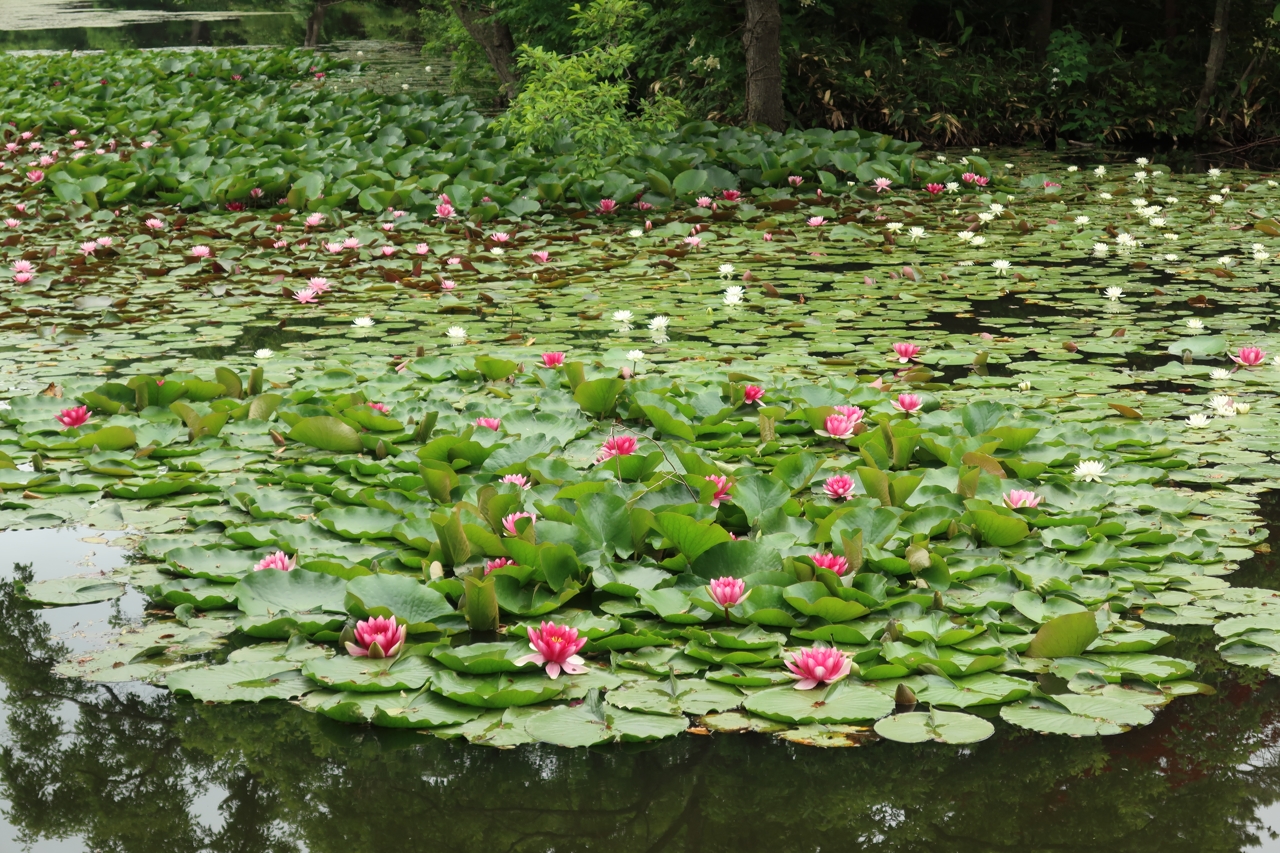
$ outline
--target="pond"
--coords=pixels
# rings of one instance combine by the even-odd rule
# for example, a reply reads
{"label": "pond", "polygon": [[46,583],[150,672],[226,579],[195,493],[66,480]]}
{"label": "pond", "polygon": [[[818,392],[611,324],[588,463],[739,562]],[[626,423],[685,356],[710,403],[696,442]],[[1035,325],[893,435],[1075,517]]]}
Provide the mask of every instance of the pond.
{"label": "pond", "polygon": [[[1280,850],[1277,578],[1268,538],[1280,525],[1274,288],[1280,194],[1273,176],[1208,161],[1171,165],[1117,151],[1063,159],[1027,151],[912,152],[878,137],[793,135],[766,145],[746,131],[692,125],[603,175],[522,153],[466,102],[443,99],[408,71],[413,49],[365,40],[323,53],[158,54],[120,61],[25,58],[14,132],[37,126],[63,160],[28,145],[0,181],[1,255],[13,283],[0,293],[0,490],[6,572],[1,573],[4,832],[30,850],[343,850],[392,840],[462,850],[1087,849]],[[98,5],[110,27],[27,30],[57,48],[63,31],[157,47],[180,40],[142,27],[198,25],[197,43],[301,43],[298,16],[161,8],[156,16]],[[541,620],[572,626],[578,662],[534,643]],[[373,641],[350,630],[384,614],[404,633]],[[115,97],[139,110],[124,134],[102,102]],[[815,670],[821,649],[845,671]]]}

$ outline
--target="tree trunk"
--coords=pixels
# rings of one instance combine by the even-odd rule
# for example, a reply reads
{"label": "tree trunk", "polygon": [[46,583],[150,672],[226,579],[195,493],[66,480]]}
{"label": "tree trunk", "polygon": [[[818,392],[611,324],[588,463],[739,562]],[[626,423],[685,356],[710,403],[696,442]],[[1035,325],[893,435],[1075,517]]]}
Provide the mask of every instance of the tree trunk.
{"label": "tree trunk", "polygon": [[318,46],[320,34],[324,19],[326,6],[320,2],[316,2],[310,15],[307,20],[303,47],[314,48]]}
{"label": "tree trunk", "polygon": [[1030,45],[1036,60],[1043,61],[1046,56],[1052,30],[1053,0],[1039,0],[1031,24]]}
{"label": "tree trunk", "polygon": [[1206,66],[1206,78],[1196,105],[1196,119],[1195,130],[1199,131],[1203,126],[1210,106],[1210,102],[1215,92],[1217,78],[1225,63],[1228,37],[1228,20],[1231,0],[1216,0],[1216,4],[1210,48]]}
{"label": "tree trunk", "polygon": [[784,130],[785,122],[782,96],[780,42],[781,18],[778,0],[745,0],[746,14],[743,41],[746,57],[746,91],[747,123],[766,125],[776,131]]}
{"label": "tree trunk", "polygon": [[471,37],[480,44],[498,78],[503,99],[508,100],[514,96],[519,79],[515,69],[514,54],[516,48],[509,26],[494,17],[493,7],[474,5],[467,0],[450,0],[450,6]]}

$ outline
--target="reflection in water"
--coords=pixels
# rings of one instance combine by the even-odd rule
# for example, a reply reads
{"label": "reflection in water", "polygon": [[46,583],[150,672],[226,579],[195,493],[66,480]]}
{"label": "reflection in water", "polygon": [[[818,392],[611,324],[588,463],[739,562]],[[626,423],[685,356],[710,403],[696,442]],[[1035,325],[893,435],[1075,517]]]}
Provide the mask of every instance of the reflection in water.
{"label": "reflection in water", "polygon": [[[146,687],[97,687],[52,676],[49,668],[67,649],[48,633],[43,613],[20,605],[9,580],[0,585],[0,668],[9,737],[0,755],[0,791],[9,801],[8,820],[37,852],[43,840],[79,836],[87,849],[125,853],[367,850],[393,839],[397,848],[457,851],[819,851],[1090,851],[1239,851],[1271,837],[1257,815],[1280,798],[1280,688],[1274,680],[1252,685],[1219,667],[1207,629],[1191,629],[1177,653],[1195,658],[1209,678],[1218,677],[1219,695],[1180,700],[1159,714],[1155,725],[1118,737],[1075,739],[1028,734],[1002,727],[994,739],[974,747],[884,745],[819,751],[749,736],[683,737],[634,749],[566,750],[542,746],[500,751],[410,733],[347,727],[280,702],[251,706],[201,706]],[[18,579],[30,578],[29,567],[16,566]]]}

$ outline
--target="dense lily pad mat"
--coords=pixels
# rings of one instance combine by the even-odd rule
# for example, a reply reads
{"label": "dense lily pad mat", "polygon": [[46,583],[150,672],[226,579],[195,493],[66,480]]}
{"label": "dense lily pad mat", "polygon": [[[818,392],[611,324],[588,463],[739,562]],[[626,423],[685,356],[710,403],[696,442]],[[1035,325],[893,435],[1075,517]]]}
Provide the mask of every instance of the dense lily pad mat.
{"label": "dense lily pad mat", "polygon": [[[436,185],[382,198],[296,177],[259,195],[168,198],[172,206],[109,210],[55,176],[104,131],[31,121],[14,129],[3,248],[14,282],[3,294],[9,404],[0,433],[0,524],[10,527],[78,522],[143,531],[142,562],[123,576],[30,587],[32,601],[69,605],[140,586],[164,616],[100,655],[66,662],[58,671],[99,681],[147,678],[207,702],[288,698],[343,722],[419,728],[500,747],[536,740],[577,746],[668,737],[694,722],[709,731],[772,731],[798,743],[848,745],[874,738],[971,742],[991,732],[983,717],[1063,735],[1111,734],[1144,724],[1172,697],[1199,692],[1194,664],[1166,649],[1181,626],[1212,626],[1226,662],[1280,672],[1280,597],[1227,579],[1266,537],[1255,516],[1257,493],[1277,483],[1276,365],[1247,347],[1280,350],[1271,324],[1278,188],[1264,175],[1175,176],[1156,163],[1072,171],[1055,161],[1002,165],[952,153],[944,168],[975,170],[951,184],[907,190],[802,153],[771,177],[750,162],[695,169],[669,194],[628,186],[613,211],[584,189],[513,207],[472,160]],[[137,59],[133,72],[178,74],[188,61],[218,65],[205,86],[293,87],[326,108],[308,121],[352,122],[365,95],[327,93],[298,55],[252,70],[227,57]],[[545,621],[577,631],[583,670],[553,675],[530,659],[529,634]],[[417,157],[456,164],[484,138],[459,105],[434,104],[460,124],[419,145]],[[785,663],[821,646],[844,654],[849,675],[801,692]],[[383,619],[406,633],[390,659],[348,656],[351,627]],[[120,162],[183,168],[182,134],[163,131]],[[54,145],[62,151],[40,182],[22,173]],[[383,117],[423,106],[377,101]],[[358,161],[346,181],[383,178]],[[742,590],[726,608],[711,581]]]}

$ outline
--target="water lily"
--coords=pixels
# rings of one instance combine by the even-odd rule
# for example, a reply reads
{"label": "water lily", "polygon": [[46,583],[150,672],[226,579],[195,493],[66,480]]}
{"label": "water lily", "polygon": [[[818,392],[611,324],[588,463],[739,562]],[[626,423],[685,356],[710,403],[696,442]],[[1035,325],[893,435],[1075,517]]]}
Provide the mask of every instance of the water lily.
{"label": "water lily", "polygon": [[824,422],[824,430],[817,430],[818,434],[839,440],[847,440],[854,435],[857,422],[852,419],[840,414],[834,414],[827,417]]}
{"label": "water lily", "polygon": [[634,314],[629,310],[621,309],[613,312],[612,315],[612,319],[615,323],[624,324],[630,324],[633,320]]}
{"label": "water lily", "polygon": [[565,360],[565,354],[562,352],[543,352],[541,358],[544,367],[551,368],[556,368],[562,366]]}
{"label": "water lily", "polygon": [[539,628],[528,628],[528,634],[531,646],[535,653],[516,659],[515,664],[522,666],[531,662],[544,667],[547,674],[552,680],[557,679],[562,671],[569,674],[581,674],[587,672],[583,659],[577,654],[588,640],[584,637],[580,638],[575,628],[544,621]]}
{"label": "water lily", "polygon": [[922,408],[923,400],[918,395],[905,393],[899,395],[897,399],[891,401],[891,405],[894,409],[907,415],[911,415],[917,412]]}
{"label": "water lily", "polygon": [[474,422],[476,426],[489,429],[495,431],[501,430],[501,419],[488,417],[477,417]]}
{"label": "water lily", "polygon": [[1223,368],[1214,368],[1210,370],[1210,379],[1217,381],[1223,381],[1231,378],[1231,372]]}
{"label": "water lily", "polygon": [[375,322],[371,317],[367,316],[355,318],[352,323],[353,327],[360,328],[368,328],[373,326]]}
{"label": "water lily", "polygon": [[405,641],[407,632],[406,626],[398,624],[394,617],[374,617],[357,622],[352,639],[344,641],[346,650],[353,657],[369,657],[376,660],[395,657],[401,650]]}
{"label": "water lily", "polygon": [[819,645],[791,654],[786,664],[793,678],[797,679],[795,688],[799,690],[809,690],[821,684],[830,684],[847,677],[852,670],[852,663],[844,653],[837,649]]}
{"label": "water lily", "polygon": [[426,255],[431,253],[431,249],[428,243],[417,243],[414,250],[417,255]]}
{"label": "water lily", "polygon": [[601,200],[596,207],[596,211],[601,214],[611,214],[615,212],[617,207],[616,201],[607,198]]}
{"label": "water lily", "polygon": [[991,265],[998,275],[1002,276],[1006,275],[1012,266],[1011,262],[1001,259],[993,261]]}
{"label": "water lily", "polygon": [[1252,346],[1238,348],[1237,354],[1230,357],[1239,365],[1245,367],[1254,367],[1260,365],[1265,361],[1267,353],[1259,348]]}
{"label": "water lily", "polygon": [[810,227],[821,227],[826,223],[826,219],[821,216],[813,216],[806,219],[806,224]]}
{"label": "water lily", "polygon": [[747,385],[744,389],[744,403],[748,405],[759,403],[762,399],[764,394],[764,390],[761,386],[755,385]]}
{"label": "water lily", "polygon": [[1201,319],[1193,317],[1186,320],[1186,328],[1197,331],[1202,330],[1206,327]]}
{"label": "water lily", "polygon": [[517,565],[515,561],[506,557],[500,557],[486,561],[484,571],[484,575],[486,576],[496,569]]}
{"label": "water lily", "polygon": [[26,175],[27,179],[32,183],[39,183],[43,181],[45,176],[44,172],[39,169],[34,169],[27,172]]}
{"label": "water lily", "polygon": [[794,175],[788,176],[788,183],[793,187],[798,187],[802,184],[804,180],[802,176]]}
{"label": "water lily", "polygon": [[87,257],[93,255],[99,245],[94,241],[87,241],[79,245],[80,252]]}
{"label": "water lily", "polygon": [[510,536],[514,537],[520,535],[516,523],[522,519],[529,519],[531,524],[535,522],[536,518],[532,513],[526,512],[515,512],[503,517],[502,524],[505,532]]}
{"label": "water lily", "polygon": [[911,242],[916,242],[926,236],[926,230],[920,226],[913,226],[909,228],[909,235]]}
{"label": "water lily", "polygon": [[683,242],[687,245],[696,250],[700,245],[701,247],[702,239],[695,235],[693,236],[689,236],[684,238]]}
{"label": "water lily", "polygon": [[932,195],[936,196],[944,192],[946,188],[945,185],[937,183],[928,183],[925,187],[926,191]]}
{"label": "water lily", "polygon": [[1238,410],[1236,402],[1230,396],[1222,395],[1215,395],[1208,400],[1208,405],[1218,417],[1229,418],[1233,417],[1237,414]]}
{"label": "water lily", "polygon": [[90,416],[89,410],[87,406],[82,405],[77,407],[62,410],[55,418],[64,428],[75,428],[83,425],[89,420]]}
{"label": "water lily", "polygon": [[746,598],[744,582],[739,578],[725,576],[712,579],[706,587],[712,600],[726,610],[742,602]]}
{"label": "water lily", "polygon": [[896,234],[904,227],[904,223],[893,221],[885,223],[884,229]]}
{"label": "water lily", "polygon": [[910,343],[901,342],[892,344],[892,348],[896,355],[900,363],[908,363],[920,353],[920,346]]}
{"label": "water lily", "polygon": [[1206,427],[1211,423],[1212,419],[1210,416],[1203,413],[1194,413],[1187,418],[1187,426],[1198,429]]}
{"label": "water lily", "polygon": [[655,315],[649,322],[648,327],[651,331],[660,333],[666,331],[670,322],[670,317],[663,315]]}
{"label": "water lily", "polygon": [[1123,289],[1117,286],[1109,286],[1104,290],[1104,294],[1109,301],[1115,302],[1120,300],[1124,293]]}
{"label": "water lily", "polygon": [[1106,244],[1099,242],[1093,244],[1092,249],[1092,254],[1096,257],[1104,257],[1108,254],[1109,248]]}
{"label": "water lily", "polygon": [[447,219],[453,217],[455,212],[453,206],[447,202],[442,202],[436,206],[435,211],[436,218]]}
{"label": "water lily", "polygon": [[727,288],[724,293],[722,298],[725,305],[730,307],[740,305],[743,301],[745,292],[745,288],[741,286],[735,285]]}
{"label": "water lily", "polygon": [[522,474],[508,474],[501,478],[500,482],[504,483],[513,484],[524,490],[532,489],[532,484],[528,478]]}
{"label": "water lily", "polygon": [[1074,218],[1074,223],[1078,225],[1087,225],[1090,221],[1090,217],[1086,215],[1081,215]]}
{"label": "water lily", "polygon": [[537,263],[542,264],[548,263],[550,259],[550,252],[543,250],[531,252],[531,256]]}
{"label": "water lily", "polygon": [[634,454],[637,448],[637,441],[634,437],[626,435],[611,436],[604,441],[596,457],[597,463],[602,462],[617,456],[628,456]]}
{"label": "water lily", "polygon": [[822,486],[826,495],[833,500],[849,500],[854,495],[854,482],[848,475],[838,474],[827,479]]}
{"label": "water lily", "polygon": [[296,568],[297,563],[296,556],[291,556],[282,551],[275,551],[264,558],[254,565],[253,570],[258,571],[271,570],[290,571]]}
{"label": "water lily", "polygon": [[274,351],[268,348],[262,348],[257,350],[256,350],[254,354],[257,359],[269,359],[274,355]]}
{"label": "water lily", "polygon": [[464,341],[467,337],[467,333],[465,329],[459,326],[454,325],[449,327],[446,331],[446,336],[452,341],[459,342]]}
{"label": "water lily", "polygon": [[873,184],[877,193],[879,193],[890,188],[893,182],[889,178],[880,177],[873,180]]}
{"label": "water lily", "polygon": [[379,402],[367,402],[366,405],[373,410],[385,415],[390,413],[390,407],[386,404]]}
{"label": "water lily", "polygon": [[719,274],[722,279],[726,279],[731,276],[732,276],[735,271],[734,265],[730,263],[724,263],[719,266]]}
{"label": "water lily", "polygon": [[849,564],[845,557],[825,552],[821,552],[810,555],[811,560],[820,568],[828,569],[839,576],[843,576],[849,569]]}
{"label": "water lily", "polygon": [[309,287],[294,292],[293,297],[296,301],[302,304],[317,303],[317,292]]}
{"label": "water lily", "polygon": [[1083,460],[1078,463],[1073,470],[1073,476],[1083,482],[1101,482],[1102,478],[1108,470],[1103,462],[1099,460]]}
{"label": "water lily", "polygon": [[1023,508],[1036,508],[1040,503],[1042,499],[1035,491],[1013,489],[1004,497],[1004,501],[1007,506],[1012,509]]}
{"label": "water lily", "polygon": [[709,482],[713,483],[716,487],[710,502],[710,507],[717,508],[720,506],[721,501],[728,501],[731,485],[726,476],[714,475],[707,475],[703,478]]}

